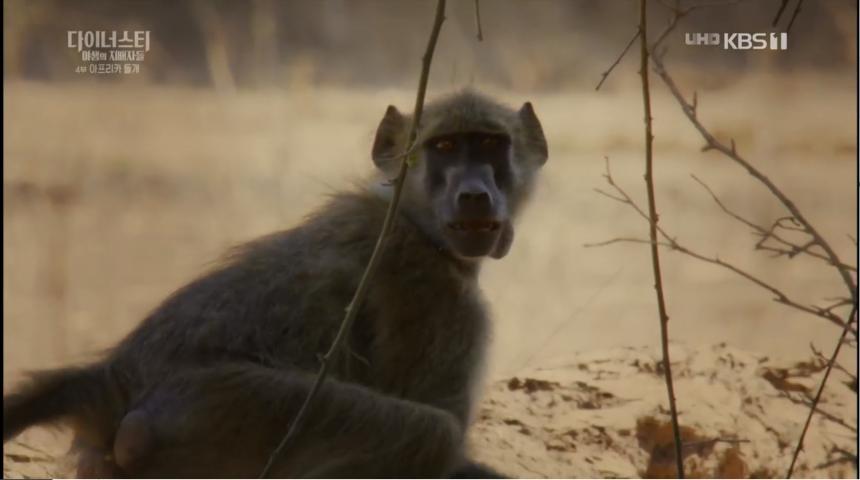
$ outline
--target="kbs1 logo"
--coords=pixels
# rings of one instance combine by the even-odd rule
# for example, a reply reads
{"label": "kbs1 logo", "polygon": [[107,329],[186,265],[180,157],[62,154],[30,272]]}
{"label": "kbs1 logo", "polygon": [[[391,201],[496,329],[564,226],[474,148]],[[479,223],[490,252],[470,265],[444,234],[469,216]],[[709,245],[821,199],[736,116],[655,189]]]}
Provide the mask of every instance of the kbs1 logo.
{"label": "kbs1 logo", "polygon": [[685,33],[685,44],[696,46],[721,46],[725,50],[786,50],[788,46],[788,37],[786,32],[778,33],[774,32],[768,33],[688,33]]}

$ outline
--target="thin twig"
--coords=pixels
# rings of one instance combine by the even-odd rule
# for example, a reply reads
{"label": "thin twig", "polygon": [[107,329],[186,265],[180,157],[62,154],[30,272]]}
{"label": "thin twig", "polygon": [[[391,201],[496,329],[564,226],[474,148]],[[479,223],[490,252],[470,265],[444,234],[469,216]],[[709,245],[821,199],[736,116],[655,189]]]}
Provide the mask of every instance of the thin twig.
{"label": "thin twig", "polygon": [[[760,240],[756,243],[755,249],[772,252],[777,256],[785,256],[792,258],[802,253],[824,261],[833,266],[831,259],[824,255],[809,249],[818,244],[812,240],[800,245],[783,237],[775,231],[781,227],[785,229],[779,219],[768,229],[745,218],[727,207],[709,186],[695,175],[691,174],[692,178],[704,188],[723,212],[752,229],[755,234],[760,236]],[[856,272],[858,267],[842,263],[841,267]],[[770,238],[782,246],[770,246],[765,244]]]}
{"label": "thin twig", "polygon": [[801,10],[802,5],[804,0],[799,0],[796,6],[792,16],[787,27],[786,28],[786,32],[790,31],[795,21]]}
{"label": "thin twig", "polygon": [[842,453],[842,456],[838,457],[834,459],[823,462],[815,466],[816,470],[826,469],[835,465],[843,464],[845,463],[854,465],[856,473],[858,459],[857,455],[843,450],[837,453]]}
{"label": "thin twig", "polygon": [[559,334],[570,325],[574,320],[578,319],[578,315],[583,311],[587,309],[594,300],[611,284],[618,278],[624,267],[621,267],[613,273],[608,280],[598,287],[590,297],[564,320],[556,325],[552,330],[544,339],[537,348],[532,348],[523,362],[516,362],[519,367],[515,370],[520,371],[528,367],[537,355],[547,351],[547,346],[554,340],[559,338]]}
{"label": "thin twig", "polygon": [[[802,305],[791,300],[783,293],[771,285],[732,265],[717,258],[709,258],[688,249],[671,237],[660,226],[655,227],[665,241],[660,242],[635,238],[618,238],[599,243],[586,245],[591,246],[605,245],[621,242],[627,242],[649,244],[653,247],[657,245],[667,247],[706,262],[722,266],[746,278],[756,284],[774,293],[778,302],[788,305],[811,314],[826,318],[842,327],[842,332],[833,353],[828,361],[824,375],[815,397],[810,401],[796,400],[800,403],[810,407],[810,412],[807,418],[797,444],[787,478],[791,477],[799,453],[802,448],[803,440],[810,424],[812,415],[816,412],[828,419],[856,432],[855,428],[818,407],[825,385],[833,368],[839,368],[835,360],[849,332],[857,337],[857,329],[851,327],[855,322],[855,317],[858,305],[854,304],[847,320],[843,321],[829,310],[838,304],[826,308],[810,307]],[[608,158],[606,158],[606,181],[616,190],[617,195],[600,192],[612,199],[631,206],[641,217],[650,222],[650,216],[619,186],[615,183],[612,177]],[[789,400],[795,401],[794,397],[786,395]]]}
{"label": "thin twig", "polygon": [[835,309],[840,307],[852,305],[850,299],[842,299],[825,307],[816,307],[822,312],[831,312]]}
{"label": "thin twig", "polygon": [[673,6],[663,4],[673,12],[673,15],[670,20],[669,24],[653,43],[649,52],[655,52],[657,48],[664,40],[668,35],[676,26],[680,19],[687,15],[696,8],[696,6],[692,6],[685,9],[682,9],[680,5],[680,0],[675,0]]}
{"label": "thin twig", "polygon": [[[825,419],[848,430],[853,434],[857,434],[857,428],[856,424],[849,423],[835,414],[834,414],[822,409],[820,406],[816,406],[814,410]],[[788,392],[784,391],[779,391],[779,395],[784,398],[797,405],[804,406],[808,408],[812,408],[813,400],[808,392],[804,392],[803,396],[797,395],[792,395]],[[826,368],[826,363],[822,368]]]}
{"label": "thin twig", "polygon": [[857,288],[850,271],[841,260],[829,244],[786,194],[758,169],[738,153],[734,146],[728,147],[716,139],[704,126],[699,120],[696,114],[696,110],[685,98],[665,68],[660,57],[651,56],[655,71],[660,77],[680,105],[686,116],[706,142],[704,150],[716,150],[742,167],[752,176],[766,187],[783,205],[791,213],[791,218],[801,226],[800,230],[808,234],[811,238],[824,252],[828,260],[834,267],[840,275],[852,299],[853,304],[857,303]]}
{"label": "thin twig", "polygon": [[475,21],[476,25],[476,35],[478,41],[483,41],[482,26],[481,18],[480,13],[480,0],[474,0]]}
{"label": "thin twig", "polygon": [[783,13],[789,2],[789,0],[781,0],[781,3],[776,15],[773,21],[771,25],[775,27],[778,23]]}
{"label": "thin twig", "polygon": [[822,379],[817,392],[814,398],[799,438],[789,467],[787,473],[786,478],[791,478],[793,473],[798,456],[803,447],[803,442],[811,421],[812,417],[816,411],[825,386],[838,356],[840,350],[849,331],[850,327],[857,312],[857,306],[855,303],[842,331],[839,339],[828,362],[827,368]]}
{"label": "thin twig", "polygon": [[[844,374],[849,377],[849,385],[857,382],[857,375],[849,370],[838,362],[834,362],[834,368],[840,371]],[[810,348],[815,356],[817,358],[821,361],[826,363],[826,359],[823,353],[816,348],[813,343],[810,342]]]}
{"label": "thin twig", "polygon": [[767,232],[762,227],[734,212],[727,207],[725,205],[708,185],[694,174],[690,176],[705,189],[710,195],[716,204],[728,215],[742,223],[757,232],[764,234]]}
{"label": "thin twig", "polygon": [[[708,257],[685,246],[665,231],[661,226],[657,225],[657,231],[664,240],[655,244],[686,255],[701,261],[722,267],[744,278],[754,284],[774,294],[774,301],[818,317],[825,319],[841,328],[845,328],[845,322],[837,315],[826,309],[802,304],[792,299],[778,288],[734,265],[717,257]],[[595,191],[609,198],[629,206],[642,218],[646,221],[650,221],[648,213],[630,197],[628,193],[616,183],[611,173],[610,159],[606,158],[606,172],[604,176],[607,182],[615,191],[617,196],[598,189]],[[603,246],[618,243],[635,243],[652,244],[656,242],[635,238],[616,238],[604,242],[584,244],[588,247]],[[851,331],[856,339],[857,330],[852,328]]]}
{"label": "thin twig", "polygon": [[[394,185],[394,191],[377,242],[354,295],[347,307],[340,328],[327,353],[321,357],[321,367],[314,383],[292,423],[287,433],[270,456],[266,465],[261,473],[259,478],[267,478],[273,466],[295,437],[302,425],[309,407],[316,396],[328,372],[329,362],[337,353],[348,333],[367,294],[390,232],[393,226],[403,188],[404,182],[409,166],[408,157],[404,156],[400,164],[400,169]],[[432,29],[422,61],[422,68],[409,135],[409,147],[405,150],[410,151],[417,136],[418,125],[422,114],[431,64],[441,27],[445,19],[446,0],[438,0]]]}
{"label": "thin twig", "polygon": [[[686,101],[677,86],[668,74],[662,62],[661,55],[652,54],[651,58],[655,66],[655,70],[667,86],[680,105],[682,110],[706,142],[703,151],[715,149],[727,156],[743,167],[755,178],[765,185],[793,215],[792,220],[801,224],[804,231],[810,235],[815,243],[824,250],[829,263],[834,266],[841,276],[844,283],[850,292],[853,304],[857,303],[857,287],[851,276],[851,270],[848,265],[840,261],[835,252],[819,233],[805,218],[790,199],[780,190],[764,175],[747,161],[737,154],[734,139],[731,140],[731,147],[727,147],[718,141],[699,121],[697,117],[697,98],[694,91],[692,104]],[[668,25],[656,42],[652,45],[651,52],[655,53],[659,44],[678,24],[680,19],[702,4],[683,9],[680,8],[680,0],[675,0],[675,7],[669,7],[673,12],[673,16]],[[797,9],[801,8],[798,3]]]}
{"label": "thin twig", "polygon": [[685,8],[681,8],[681,4],[680,0],[674,0],[673,5],[669,5],[666,0],[659,0],[661,4],[670,10],[673,14],[669,21],[668,25],[652,44],[650,50],[653,55],[657,48],[675,28],[681,19],[697,9],[712,7],[722,7],[739,3],[741,0],[716,0],[708,2],[703,1],[689,6]]}
{"label": "thin twig", "polygon": [[645,135],[645,155],[646,167],[645,180],[648,197],[649,219],[649,237],[652,243],[651,248],[651,255],[660,325],[663,363],[673,431],[676,462],[676,471],[678,478],[684,478],[684,474],[681,437],[672,378],[669,347],[668,324],[669,320],[665,300],[657,240],[657,224],[659,220],[657,212],[653,173],[653,142],[651,104],[649,80],[649,49],[647,33],[647,0],[640,0],[639,36],[640,42],[640,72],[644,111]]}
{"label": "thin twig", "polygon": [[[670,19],[669,25],[658,37],[652,44],[649,51],[654,52],[676,26],[680,19],[697,9],[707,7],[723,6],[737,3],[741,0],[725,0],[706,3],[701,3],[681,9],[680,0],[674,0],[673,5],[668,5],[667,0],[659,0],[661,4],[672,11],[673,15]],[[609,68],[601,74],[601,79],[594,90],[599,90],[602,85],[617,65],[618,65],[637,38],[639,38],[641,32],[638,28],[628,43]]]}
{"label": "thin twig", "polygon": [[601,78],[599,82],[595,88],[595,90],[599,90],[608,77],[614,69],[620,62],[636,40],[641,35],[641,31],[637,29],[635,33],[615,60],[609,67],[608,69],[601,74]]}

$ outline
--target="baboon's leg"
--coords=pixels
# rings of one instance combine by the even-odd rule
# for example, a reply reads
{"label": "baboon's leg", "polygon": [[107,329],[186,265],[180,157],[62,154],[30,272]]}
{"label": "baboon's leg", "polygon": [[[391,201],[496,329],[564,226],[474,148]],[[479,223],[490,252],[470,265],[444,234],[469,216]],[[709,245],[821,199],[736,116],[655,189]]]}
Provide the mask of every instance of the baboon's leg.
{"label": "baboon's leg", "polygon": [[[137,433],[128,434],[122,425],[117,433],[117,446],[125,438],[123,448],[139,453],[117,461],[124,474],[134,477],[196,476],[215,477],[255,477],[259,474],[269,455],[285,433],[313,383],[313,376],[252,365],[230,364],[184,371],[172,376],[154,389],[129,413],[138,419],[131,423],[138,430],[141,418],[149,419],[143,442],[147,449],[135,444]],[[289,450],[271,472],[273,477],[331,476],[370,476],[440,477],[448,474],[460,460],[463,432],[459,422],[448,412],[425,405],[382,395],[361,386],[327,379],[306,418],[306,423]]]}
{"label": "baboon's leg", "polygon": [[77,463],[75,476],[78,478],[112,478],[118,473],[108,445],[97,445],[90,441],[84,439],[82,435],[78,434],[73,441],[71,452],[76,456]]}
{"label": "baboon's leg", "polygon": [[454,469],[453,473],[447,478],[457,478],[498,479],[508,478],[485,466],[471,461],[467,461],[464,464]]}

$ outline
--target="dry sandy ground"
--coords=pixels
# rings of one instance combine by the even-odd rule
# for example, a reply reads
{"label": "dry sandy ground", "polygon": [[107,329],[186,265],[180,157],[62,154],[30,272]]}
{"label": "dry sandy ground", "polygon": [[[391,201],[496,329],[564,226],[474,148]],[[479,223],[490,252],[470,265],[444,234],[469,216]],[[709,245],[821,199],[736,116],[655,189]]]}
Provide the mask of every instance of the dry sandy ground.
{"label": "dry sandy ground", "polygon": [[[478,458],[515,477],[675,478],[672,428],[666,409],[665,392],[658,352],[645,348],[620,348],[563,356],[491,386],[471,438]],[[805,404],[817,385],[821,363],[787,363],[720,344],[694,348],[678,345],[672,347],[672,365],[680,419],[687,475],[694,478],[784,478],[807,408]],[[848,386],[836,380],[826,394],[820,408],[833,416],[814,419],[794,477],[833,478],[856,477],[857,472],[846,454],[856,454],[856,395]]]}
{"label": "dry sandy ground", "polygon": [[[161,299],[202,270],[227,247],[294,224],[328,192],[367,172],[373,131],[388,102],[408,109],[414,95],[408,90],[355,91],[332,88],[311,88],[221,96],[209,91],[137,87],[8,83],[4,84],[4,391],[26,370],[85,360],[123,336]],[[656,406],[664,400],[658,376],[629,367],[629,359],[656,352],[659,340],[648,253],[640,244],[584,249],[582,244],[622,236],[642,236],[646,226],[627,208],[598,195],[606,156],[611,159],[615,178],[638,200],[643,201],[641,107],[635,76],[621,72],[605,90],[556,93],[498,92],[512,104],[532,99],[545,127],[552,154],[539,190],[519,226],[513,250],[503,261],[488,263],[481,279],[495,316],[496,329],[489,367],[491,386],[485,406],[499,412],[481,421],[475,435],[478,455],[516,475],[637,475],[647,469],[646,452],[636,441],[637,422],[650,414],[662,422]],[[830,324],[774,303],[770,295],[723,270],[668,253],[663,261],[673,339],[678,342],[680,366],[692,361],[690,376],[680,380],[679,400],[685,421],[702,439],[733,434],[749,471],[782,472],[788,450],[774,451],[777,434],[754,431],[741,402],[747,396],[762,404],[771,427],[789,444],[802,420],[802,410],[770,388],[757,371],[762,365],[787,366],[810,359],[810,343],[829,351],[839,332]],[[770,174],[827,237],[846,262],[856,264],[854,245],[847,234],[856,231],[854,76],[797,76],[744,76],[729,90],[699,90],[699,116],[722,138],[734,137],[741,152]],[[701,141],[660,86],[655,86],[655,120],[658,196],[663,226],[693,248],[737,263],[807,303],[822,304],[843,292],[838,275],[818,261],[773,259],[752,250],[754,239],[745,228],[723,214],[689,174],[704,179],[725,202],[757,222],[768,223],[785,214],[764,189],[741,170],[714,153],[700,154]],[[590,369],[543,370],[555,358],[611,358],[620,380],[596,379]],[[565,451],[559,435],[574,429],[580,436],[597,435],[592,424],[602,426],[623,455],[605,446]],[[598,409],[581,409],[560,397],[588,395],[578,380],[628,402]],[[803,463],[810,468],[827,461],[830,445],[853,445],[856,433],[835,430]],[[507,390],[513,376],[559,382],[548,391]],[[746,360],[746,369],[717,369],[721,341]],[[699,404],[720,389],[736,403]],[[848,349],[841,363],[856,373],[856,351]],[[701,468],[723,455],[720,441]],[[837,469],[808,470],[809,475],[837,475]],[[811,435],[823,435],[829,427],[816,421]],[[781,363],[755,363],[760,356],[783,359]],[[854,409],[857,396],[839,399]],[[37,437],[31,445],[43,449],[46,441]],[[834,396],[845,388],[834,382]]]}
{"label": "dry sandy ground", "polygon": [[[674,478],[673,436],[665,406],[665,390],[658,353],[645,348],[619,348],[564,356],[491,385],[470,434],[471,449],[476,458],[510,476],[525,478]],[[815,362],[787,363],[720,344],[696,349],[673,344],[673,368],[685,449],[685,468],[690,478],[778,478],[785,475],[805,415],[823,365]],[[837,373],[818,407],[825,413],[814,418],[794,478],[856,478],[855,466],[847,456],[856,455],[856,394],[845,383],[845,375]],[[62,455],[70,439],[64,433],[33,429],[8,446],[4,458],[4,478],[32,478],[70,475],[71,461]]]}

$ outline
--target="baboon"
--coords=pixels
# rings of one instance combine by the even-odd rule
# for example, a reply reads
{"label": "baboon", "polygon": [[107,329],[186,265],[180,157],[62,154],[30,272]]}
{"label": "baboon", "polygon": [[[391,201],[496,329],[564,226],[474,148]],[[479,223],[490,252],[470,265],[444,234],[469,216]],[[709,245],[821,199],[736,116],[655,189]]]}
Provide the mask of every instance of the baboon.
{"label": "baboon", "polygon": [[[101,360],[87,365],[36,373],[20,389],[4,397],[4,443],[29,425],[60,421],[74,428],[79,476],[124,477],[257,477],[292,420],[315,379],[320,354],[328,349],[375,245],[385,215],[394,177],[406,147],[411,118],[390,105],[379,125],[372,148],[375,176],[363,186],[336,194],[298,227],[266,236],[233,251],[218,267],[175,292]],[[505,257],[513,241],[515,220],[549,154],[542,128],[529,102],[516,111],[468,89],[428,103],[418,129],[416,159],[405,180],[400,210],[369,291],[342,351],[330,362],[330,372],[296,440],[272,468],[275,477],[494,477],[497,473],[465,458],[464,435],[472,416],[489,333],[488,314],[476,280],[483,257]]]}

